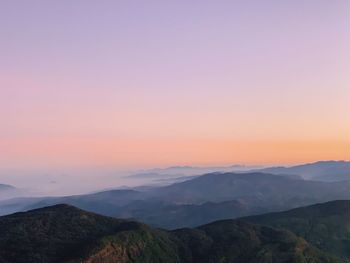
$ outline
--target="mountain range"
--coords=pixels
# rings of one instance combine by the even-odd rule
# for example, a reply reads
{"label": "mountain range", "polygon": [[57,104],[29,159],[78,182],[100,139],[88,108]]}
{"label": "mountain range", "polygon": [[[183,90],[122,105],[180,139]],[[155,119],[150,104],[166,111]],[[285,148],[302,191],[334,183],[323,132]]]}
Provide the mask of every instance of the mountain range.
{"label": "mountain range", "polygon": [[276,262],[283,263],[295,262],[306,263],[347,262],[344,260],[322,251],[309,244],[306,240],[288,231],[234,220],[216,222],[193,229],[181,229],[173,231],[154,229],[140,223],[107,217],[84,211],[71,206],[63,204],[0,217],[0,262],[9,263],[16,262],[20,263],[43,262],[82,262],[86,263],[111,262],[125,263],[130,262],[177,262],[182,263],[201,262],[272,263]]}
{"label": "mountain range", "polygon": [[321,161],[312,163],[294,166],[288,167],[272,167],[258,170],[258,171],[267,173],[280,174],[291,174],[298,175],[305,179],[309,180],[324,181],[328,182],[341,181],[345,181],[350,180],[350,162],[346,161]]}
{"label": "mountain range", "polygon": [[298,208],[288,211],[249,217],[241,219],[247,222],[271,226],[279,228],[287,229],[304,238],[312,244],[322,250],[349,259],[350,257],[350,200],[340,200]]}
{"label": "mountain range", "polygon": [[[339,161],[327,161],[291,167],[274,167],[250,171],[232,172],[214,172],[202,175],[189,176],[183,181],[163,186],[108,190],[89,194],[55,197],[20,197],[0,201],[0,223],[0,262],[159,262],[270,262],[350,262],[350,200],[350,180],[347,180],[350,169],[349,162]],[[0,185],[0,193],[15,193],[18,189],[8,185]],[[174,167],[175,170],[192,169],[191,167]]]}
{"label": "mountain range", "polygon": [[338,181],[350,180],[350,162],[346,161],[320,161],[316,162],[292,166],[268,167],[267,168],[256,166],[235,165],[218,167],[204,167],[182,166],[177,166],[160,169],[151,169],[133,173],[127,177],[131,178],[148,179],[149,182],[157,182],[161,181],[166,182],[175,182],[181,180],[192,179],[191,176],[198,176],[204,174],[217,172],[222,173],[234,172],[238,173],[249,172],[258,172],[282,175],[295,175],[307,180],[311,180],[331,182]]}
{"label": "mountain range", "polygon": [[214,173],[203,175],[187,181],[163,187],[159,187],[142,190],[113,190],[84,195],[60,197],[26,198],[13,199],[0,202],[0,214],[5,214],[48,206],[61,203],[65,203],[79,207],[79,208],[109,216],[135,219],[153,226],[171,229],[182,227],[193,227],[211,222],[215,220],[227,219],[259,214],[269,212],[275,212],[317,203],[342,199],[350,199],[350,181],[332,182],[322,182],[302,179],[298,176],[268,174],[259,172],[249,173]]}

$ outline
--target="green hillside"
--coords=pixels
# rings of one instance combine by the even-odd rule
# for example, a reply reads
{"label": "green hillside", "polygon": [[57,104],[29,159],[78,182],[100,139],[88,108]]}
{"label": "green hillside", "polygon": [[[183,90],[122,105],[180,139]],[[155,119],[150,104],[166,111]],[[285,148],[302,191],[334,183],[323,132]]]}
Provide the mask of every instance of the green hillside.
{"label": "green hillside", "polygon": [[287,231],[231,220],[213,223],[194,229],[183,229],[170,232],[151,228],[143,224],[110,218],[87,212],[68,205],[58,205],[54,206],[6,216],[0,218],[0,262],[8,263],[19,262],[46,262],[84,262],[88,263],[101,262],[182,262],[186,263],[195,262],[211,263],[220,262],[254,263],[263,262],[309,262],[341,262],[311,246],[304,240]]}
{"label": "green hillside", "polygon": [[243,220],[253,223],[263,224],[275,227],[287,229],[306,239],[309,242],[315,246],[325,251],[341,256],[350,260],[350,201],[334,201],[290,210],[285,212],[273,213],[262,215],[243,218]]}

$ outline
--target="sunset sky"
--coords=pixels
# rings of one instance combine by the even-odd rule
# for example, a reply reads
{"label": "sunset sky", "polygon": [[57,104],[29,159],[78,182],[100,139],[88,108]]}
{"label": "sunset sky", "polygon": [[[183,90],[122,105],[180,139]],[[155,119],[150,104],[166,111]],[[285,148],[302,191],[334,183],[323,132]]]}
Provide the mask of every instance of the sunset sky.
{"label": "sunset sky", "polygon": [[0,7],[0,169],[57,169],[70,167],[135,168],[160,167],[176,165],[277,164],[288,164],[329,159],[350,159],[350,1],[344,0],[206,1],[184,0],[132,1],[92,1],[88,0],[32,1],[2,0]]}

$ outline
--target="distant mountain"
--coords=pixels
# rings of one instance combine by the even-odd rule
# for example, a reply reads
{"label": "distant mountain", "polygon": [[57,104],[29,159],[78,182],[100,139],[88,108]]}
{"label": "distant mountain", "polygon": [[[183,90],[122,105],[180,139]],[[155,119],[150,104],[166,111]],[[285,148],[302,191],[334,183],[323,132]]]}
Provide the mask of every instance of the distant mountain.
{"label": "distant mountain", "polygon": [[345,182],[329,183],[301,180],[297,177],[281,176],[257,172],[251,173],[216,173],[208,174],[180,183],[173,184],[169,186],[159,188],[154,191],[154,198],[178,204],[200,204],[206,202],[220,202],[240,199],[251,200],[249,199],[259,200],[263,204],[270,204],[283,207],[287,204],[293,203],[294,207],[309,203],[331,200],[350,198],[350,193],[348,190],[350,186],[350,182]]}
{"label": "distant mountain", "polygon": [[219,166],[207,167],[185,166],[174,166],[166,168],[159,168],[140,171],[127,176],[128,178],[133,179],[138,179],[142,180],[146,183],[150,183],[160,185],[161,183],[168,184],[182,181],[194,178],[194,177],[209,173],[218,172],[237,172],[248,171],[254,169],[258,169],[262,167],[256,166],[234,165],[230,166]]}
{"label": "distant mountain", "polygon": [[0,216],[10,214],[21,211],[28,210],[28,208],[32,205],[37,203],[45,199],[46,198],[39,198],[35,197],[29,198],[31,197],[26,197],[24,198],[20,197],[18,198],[13,198],[2,200],[0,200]]}
{"label": "distant mountain", "polygon": [[91,213],[66,205],[56,205],[56,206],[0,217],[0,261],[5,263],[16,262],[20,263],[43,262],[47,263],[56,262],[95,262],[118,262],[122,263],[133,262],[164,262],[193,263],[198,262],[207,263],[225,262],[248,263],[285,263],[289,262],[312,263],[341,262],[334,257],[318,250],[310,245],[304,240],[287,231],[230,220],[210,224],[194,229],[183,229],[170,232],[153,229],[143,224],[106,217]]}
{"label": "distant mountain", "polygon": [[343,181],[350,180],[350,162],[344,161],[321,161],[317,162],[288,167],[272,167],[264,168],[257,166],[252,166],[236,165],[219,167],[203,167],[181,166],[176,166],[167,168],[153,169],[142,171],[126,176],[131,179],[138,179],[142,181],[159,185],[161,183],[168,184],[190,179],[192,177],[210,173],[233,173],[231,172],[240,173],[246,173],[259,172],[280,175],[299,176],[307,180],[313,180],[329,182]]}
{"label": "distant mountain", "polygon": [[[113,216],[117,214],[120,209],[134,201],[138,200],[142,200],[145,198],[143,192],[132,190],[110,190],[91,194],[60,197],[47,197],[41,198],[19,199],[18,203],[25,202],[25,206],[23,206],[21,210],[25,210],[38,208],[57,204],[64,203],[79,207],[81,209],[82,209],[109,216]],[[0,203],[0,213],[1,211],[1,201]],[[11,203],[10,201],[5,202],[7,203]]]}
{"label": "distant mountain", "polygon": [[196,166],[174,166],[166,168],[159,168],[146,170],[138,174],[148,175],[147,174],[152,176],[152,174],[161,175],[180,175],[178,174],[187,175],[199,175],[207,173],[218,172],[225,172],[246,171],[260,168],[262,167],[257,166],[235,165],[232,165],[228,166],[211,166],[213,167],[207,166],[200,167]]}
{"label": "distant mountain", "polygon": [[126,190],[114,190],[91,194],[74,196],[20,199],[10,200],[0,202],[0,213],[5,214],[37,208],[62,203],[70,204],[89,211],[111,216],[123,218],[132,218],[157,227],[172,229],[182,227],[192,227],[212,222],[212,221],[286,210],[302,206],[339,199],[350,199],[350,182],[325,182],[302,180],[297,177],[282,176],[262,173],[213,173],[198,177],[194,179],[164,187],[152,188],[144,191]]}
{"label": "distant mountain", "polygon": [[0,184],[0,191],[9,191],[17,189],[13,186],[5,184]]}
{"label": "distant mountain", "polygon": [[2,200],[17,197],[15,196],[19,196],[24,193],[23,192],[23,191],[11,185],[5,184],[0,184],[0,200]]}
{"label": "distant mountain", "polygon": [[141,201],[133,202],[119,210],[115,215],[119,217],[133,218],[154,226],[170,229],[182,227],[192,227],[218,220],[285,210],[298,207],[332,200],[345,199],[350,199],[350,182],[338,182],[330,183],[313,181],[299,180],[281,176],[259,173],[240,174],[230,173],[221,174],[217,173],[202,176],[192,180],[156,189],[152,194],[152,198],[148,197]]}
{"label": "distant mountain", "polygon": [[165,228],[166,229],[175,229],[183,227],[194,227],[218,220],[229,219],[250,215],[260,214],[275,210],[271,210],[264,207],[259,207],[259,205],[255,205],[253,201],[248,203],[248,202],[237,200],[229,201],[216,203],[214,202],[208,202],[201,204],[176,205],[166,204],[159,202],[140,201],[131,203],[129,206],[124,207],[115,214],[115,216],[125,218],[133,218],[146,223],[152,226]]}
{"label": "distant mountain", "polygon": [[326,203],[318,204],[306,207],[298,208],[284,212],[267,214],[263,215],[244,218],[242,220],[249,222],[272,226],[274,227],[287,229],[305,238],[309,242],[318,248],[350,260],[350,201],[334,201]]}
{"label": "distant mountain", "polygon": [[310,180],[315,180],[331,182],[334,181],[343,181],[350,180],[350,162],[344,161],[322,161],[318,162],[289,167],[275,167],[267,168],[259,170],[260,172],[276,174],[292,174],[301,176],[305,179]]}

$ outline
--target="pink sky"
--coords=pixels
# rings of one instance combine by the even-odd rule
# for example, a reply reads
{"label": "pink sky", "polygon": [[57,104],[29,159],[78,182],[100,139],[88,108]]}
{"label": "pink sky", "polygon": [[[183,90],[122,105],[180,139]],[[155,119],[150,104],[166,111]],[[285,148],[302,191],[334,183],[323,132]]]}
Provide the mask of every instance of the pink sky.
{"label": "pink sky", "polygon": [[0,5],[0,168],[10,169],[74,167],[111,167],[134,168],[183,164],[207,165],[241,163],[252,164],[294,163],[322,159],[350,159],[350,2],[346,0],[276,1],[67,1],[27,1],[5,0]]}

